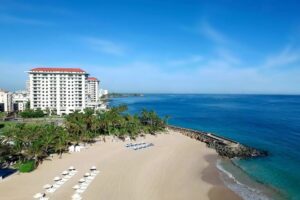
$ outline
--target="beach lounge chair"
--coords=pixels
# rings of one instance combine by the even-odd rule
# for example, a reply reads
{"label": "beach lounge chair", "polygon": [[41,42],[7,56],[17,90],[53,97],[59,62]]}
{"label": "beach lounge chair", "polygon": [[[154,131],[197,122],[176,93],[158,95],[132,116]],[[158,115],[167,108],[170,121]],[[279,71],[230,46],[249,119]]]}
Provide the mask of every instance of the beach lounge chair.
{"label": "beach lounge chair", "polygon": [[68,149],[71,154],[72,151],[73,153],[75,149],[74,145],[72,145],[68,147]]}

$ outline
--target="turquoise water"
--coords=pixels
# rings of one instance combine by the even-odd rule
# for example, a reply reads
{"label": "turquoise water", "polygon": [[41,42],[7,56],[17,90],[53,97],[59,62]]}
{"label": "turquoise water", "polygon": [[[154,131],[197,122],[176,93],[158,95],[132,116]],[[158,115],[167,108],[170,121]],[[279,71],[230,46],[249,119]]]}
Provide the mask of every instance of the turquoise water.
{"label": "turquoise water", "polygon": [[284,195],[284,199],[289,199],[296,200],[300,199],[300,100],[300,96],[266,95],[146,95],[143,97],[134,97],[113,99],[111,105],[126,103],[129,108],[129,112],[134,113],[139,111],[143,108],[154,109],[161,115],[171,115],[169,123],[174,125],[201,130],[210,131],[223,136],[228,137],[248,145],[270,151],[270,156],[262,159],[236,160],[235,163],[241,170],[246,172],[251,178],[264,184],[269,185],[279,191]]}

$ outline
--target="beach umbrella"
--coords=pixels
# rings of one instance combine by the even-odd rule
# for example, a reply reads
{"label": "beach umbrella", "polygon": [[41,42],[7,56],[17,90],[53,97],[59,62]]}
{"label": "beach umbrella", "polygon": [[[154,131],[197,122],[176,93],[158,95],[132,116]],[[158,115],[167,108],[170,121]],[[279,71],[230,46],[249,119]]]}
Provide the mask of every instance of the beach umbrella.
{"label": "beach umbrella", "polygon": [[57,181],[61,180],[61,178],[57,176],[52,180]]}
{"label": "beach umbrella", "polygon": [[89,169],[92,170],[96,170],[97,169],[96,166],[93,166]]}
{"label": "beach umbrella", "polygon": [[42,193],[38,193],[34,195],[33,198],[37,199],[43,197],[45,195]]}
{"label": "beach umbrella", "polygon": [[85,173],[84,176],[86,177],[90,176],[90,173]]}
{"label": "beach umbrella", "polygon": [[44,189],[48,189],[52,187],[52,185],[48,184],[47,184],[43,186]]}
{"label": "beach umbrella", "polygon": [[74,193],[76,194],[72,195],[73,200],[74,199],[81,198],[81,197],[78,193]]}
{"label": "beach umbrella", "polygon": [[83,178],[82,177],[79,181],[80,183],[85,182],[85,179]]}
{"label": "beach umbrella", "polygon": [[67,171],[64,171],[63,170],[62,175],[66,175],[70,172]]}
{"label": "beach umbrella", "polygon": [[70,172],[71,170],[75,170],[74,166],[70,166],[69,168]]}
{"label": "beach umbrella", "polygon": [[81,187],[79,185],[75,185],[74,187],[73,185],[73,189],[79,189]]}

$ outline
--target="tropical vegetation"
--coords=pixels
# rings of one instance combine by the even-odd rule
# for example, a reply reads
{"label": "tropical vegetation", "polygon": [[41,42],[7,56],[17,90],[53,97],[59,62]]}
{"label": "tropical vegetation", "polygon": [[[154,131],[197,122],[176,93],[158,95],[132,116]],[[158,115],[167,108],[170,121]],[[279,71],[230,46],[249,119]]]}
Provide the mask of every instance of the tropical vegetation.
{"label": "tropical vegetation", "polygon": [[37,110],[29,109],[25,109],[24,111],[20,113],[20,116],[23,118],[37,118],[44,117],[45,114],[44,113],[41,109],[35,109]]}
{"label": "tropical vegetation", "polygon": [[61,127],[53,123],[47,124],[17,123],[15,124],[7,124],[4,128],[0,129],[0,167],[10,166],[13,162],[15,167],[22,172],[30,172],[52,154],[57,154],[61,157],[67,150],[70,145],[93,143],[98,136],[105,141],[105,136],[114,136],[124,140],[127,137],[134,139],[140,135],[149,134],[155,134],[164,131],[167,121],[167,117],[162,119],[153,111],[142,110],[139,114],[132,115],[128,114],[126,105],[122,105],[117,107],[113,107],[107,111],[103,112],[95,112],[91,109],[85,109],[84,113],[76,112],[65,117],[64,123]]}

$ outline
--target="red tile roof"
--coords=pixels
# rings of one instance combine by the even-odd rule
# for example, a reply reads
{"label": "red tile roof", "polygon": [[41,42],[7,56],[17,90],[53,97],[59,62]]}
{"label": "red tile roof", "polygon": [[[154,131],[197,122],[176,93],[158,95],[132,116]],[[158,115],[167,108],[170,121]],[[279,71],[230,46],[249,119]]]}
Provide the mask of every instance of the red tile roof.
{"label": "red tile roof", "polygon": [[51,72],[85,72],[85,71],[79,68],[44,68],[40,67],[38,68],[34,68],[30,70],[32,71],[36,71]]}
{"label": "red tile roof", "polygon": [[98,81],[98,79],[94,77],[88,77],[87,80]]}

